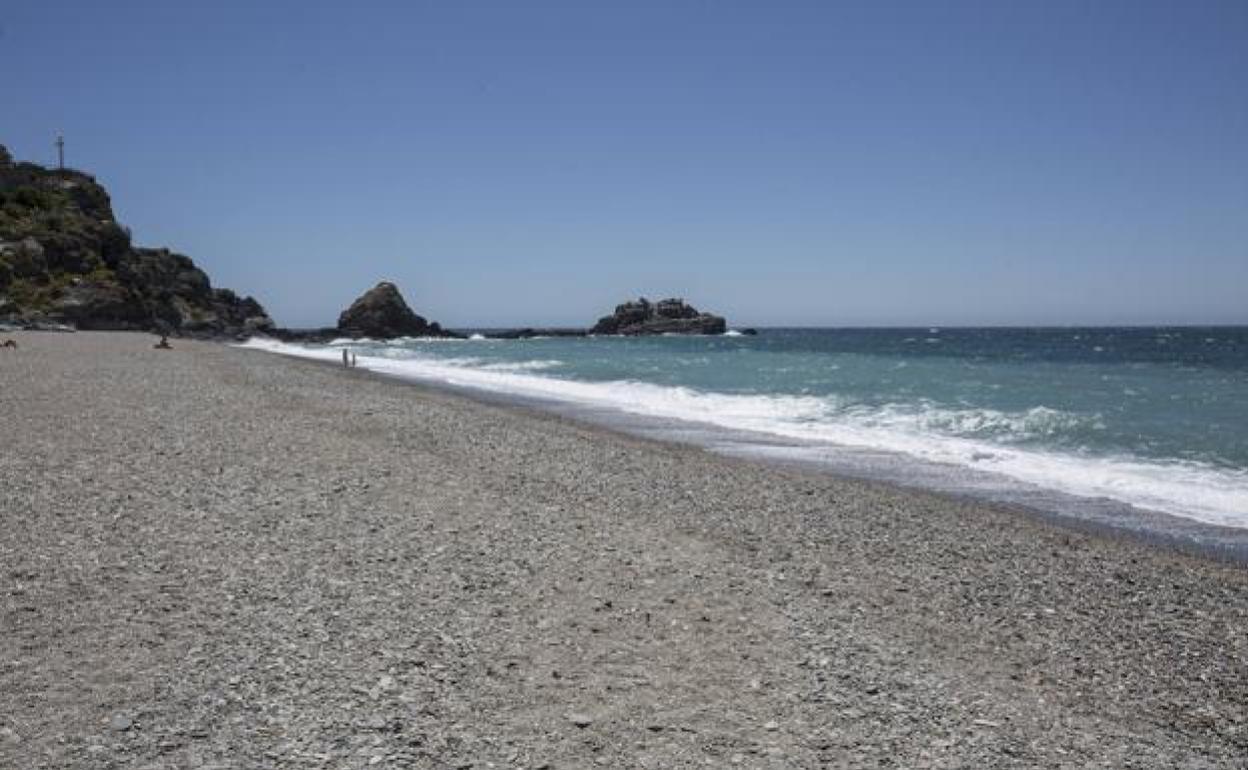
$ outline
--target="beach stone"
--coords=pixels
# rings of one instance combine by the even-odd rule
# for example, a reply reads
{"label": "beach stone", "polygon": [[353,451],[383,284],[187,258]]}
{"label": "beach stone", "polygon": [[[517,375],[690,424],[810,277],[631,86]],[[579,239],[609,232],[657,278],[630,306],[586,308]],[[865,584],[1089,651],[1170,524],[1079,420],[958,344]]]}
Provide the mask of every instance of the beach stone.
{"label": "beach stone", "polygon": [[121,714],[115,714],[110,720],[109,725],[109,729],[115,732],[124,732],[130,730],[133,726],[133,720],[126,716]]}
{"label": "beach stone", "polygon": [[568,720],[574,725],[579,728],[586,728],[592,724],[593,720],[589,715],[582,713],[572,713],[568,715]]}

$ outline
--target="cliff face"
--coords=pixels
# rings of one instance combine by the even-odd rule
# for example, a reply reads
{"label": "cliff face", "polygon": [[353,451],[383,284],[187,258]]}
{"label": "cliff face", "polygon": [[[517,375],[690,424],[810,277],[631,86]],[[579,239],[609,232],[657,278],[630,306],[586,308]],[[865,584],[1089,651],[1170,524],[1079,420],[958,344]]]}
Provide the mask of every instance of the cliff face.
{"label": "cliff face", "polygon": [[0,145],[0,321],[22,324],[65,323],[84,329],[154,330],[205,336],[242,334],[269,329],[274,325],[258,302],[249,297],[239,298],[232,290],[213,288],[207,275],[188,257],[163,249],[134,247],[129,231],[115,221],[108,192],[88,174],[76,171],[48,169],[33,163],[15,163],[5,148]]}

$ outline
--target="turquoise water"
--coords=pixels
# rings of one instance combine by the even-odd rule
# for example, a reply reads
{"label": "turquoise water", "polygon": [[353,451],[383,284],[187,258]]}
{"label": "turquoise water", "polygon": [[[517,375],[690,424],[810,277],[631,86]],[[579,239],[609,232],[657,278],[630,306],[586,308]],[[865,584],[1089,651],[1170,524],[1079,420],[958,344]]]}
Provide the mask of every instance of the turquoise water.
{"label": "turquoise water", "polygon": [[[1248,527],[1248,328],[1183,328],[1104,329],[765,329],[757,336],[534,339],[530,340],[404,341],[351,343],[363,367],[423,380],[671,420],[684,420],[784,439],[797,447],[865,452],[915,459],[939,467],[974,471],[1018,484],[1093,499],[1105,499],[1215,524]],[[298,348],[261,343],[289,353],[328,358],[339,355],[337,348]]]}

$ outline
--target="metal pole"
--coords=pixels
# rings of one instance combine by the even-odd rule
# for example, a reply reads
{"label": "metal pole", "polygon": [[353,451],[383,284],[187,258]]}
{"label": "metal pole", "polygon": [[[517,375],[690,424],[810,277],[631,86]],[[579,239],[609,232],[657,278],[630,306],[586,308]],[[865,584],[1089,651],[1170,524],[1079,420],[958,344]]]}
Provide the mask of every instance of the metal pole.
{"label": "metal pole", "polygon": [[58,152],[58,168],[62,170],[64,169],[64,141],[63,134],[58,134],[56,143]]}

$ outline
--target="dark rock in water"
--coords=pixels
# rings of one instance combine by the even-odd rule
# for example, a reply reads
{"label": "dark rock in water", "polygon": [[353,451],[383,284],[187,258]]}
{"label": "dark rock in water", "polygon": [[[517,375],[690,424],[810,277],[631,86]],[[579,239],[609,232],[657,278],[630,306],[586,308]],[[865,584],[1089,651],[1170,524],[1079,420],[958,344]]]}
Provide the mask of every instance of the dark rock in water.
{"label": "dark rock in water", "polygon": [[450,336],[436,323],[431,323],[411,310],[394,283],[383,281],[355,300],[339,317],[337,329],[341,336],[387,338],[407,336],[418,337],[437,337]]}
{"label": "dark rock in water", "polygon": [[680,299],[672,298],[653,303],[641,297],[637,302],[627,302],[616,307],[612,315],[601,318],[590,331],[591,334],[608,335],[700,334],[704,335],[723,334],[727,327],[725,319],[716,315],[700,312]]}
{"label": "dark rock in water", "polygon": [[513,329],[486,332],[482,335],[489,339],[528,339],[538,337],[584,337],[590,333],[583,329],[555,328],[527,328]]}
{"label": "dark rock in water", "polygon": [[258,302],[212,286],[208,277],[190,258],[167,250],[134,247],[128,230],[115,221],[108,192],[90,175],[70,169],[47,169],[36,164],[14,162],[7,150],[0,146],[0,320],[30,328],[48,328],[68,324],[85,329],[147,330],[195,336],[239,336],[267,330],[274,325]]}
{"label": "dark rock in water", "polygon": [[759,333],[757,329],[753,328],[747,328],[740,330],[740,334],[747,336],[757,336]]}

